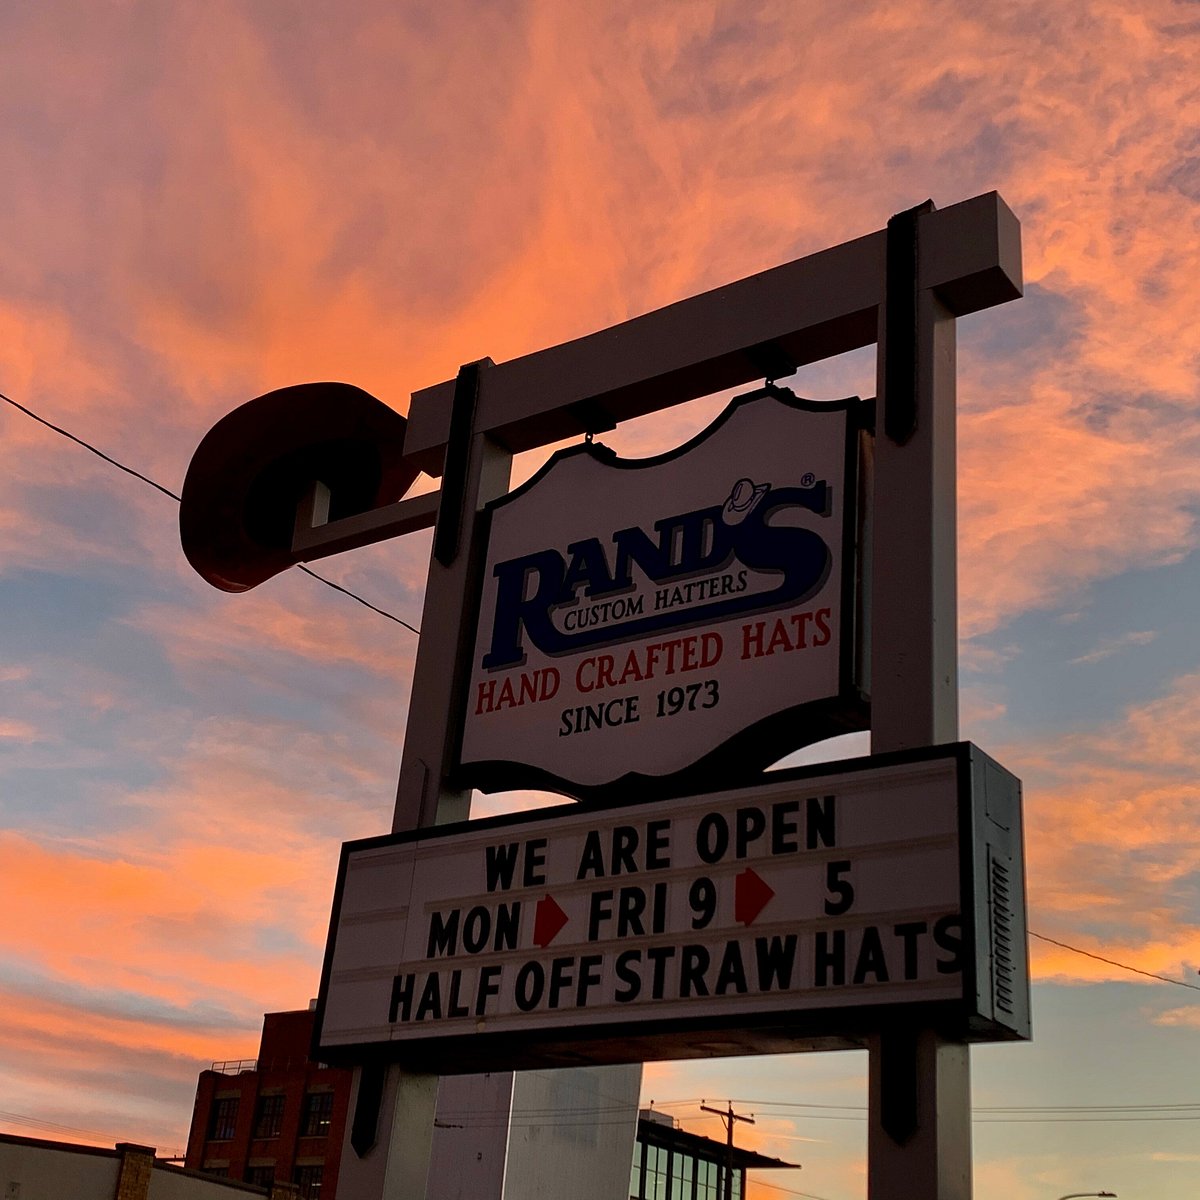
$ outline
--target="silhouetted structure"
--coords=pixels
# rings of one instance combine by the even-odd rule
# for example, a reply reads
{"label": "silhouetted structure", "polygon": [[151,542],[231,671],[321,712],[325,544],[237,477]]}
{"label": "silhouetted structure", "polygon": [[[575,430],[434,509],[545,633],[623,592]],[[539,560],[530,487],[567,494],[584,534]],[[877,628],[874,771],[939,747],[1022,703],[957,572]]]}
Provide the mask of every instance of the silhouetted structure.
{"label": "silhouetted structure", "polygon": [[[187,1168],[268,1188],[276,1181],[296,1183],[301,1200],[335,1200],[339,1164],[348,1114],[351,1071],[312,1062],[308,1056],[315,1013],[309,1010],[265,1014],[258,1059],[217,1062],[200,1075],[185,1161]],[[727,1145],[677,1128],[671,1117],[643,1109],[638,1118],[629,1192],[631,1200],[724,1200]],[[798,1165],[734,1147],[731,1197],[740,1200],[745,1194],[746,1168],[794,1168]]]}
{"label": "silhouetted structure", "polygon": [[[0,1133],[0,1176],[6,1200],[160,1200],[256,1200],[264,1194],[248,1185],[228,1180],[208,1179],[156,1157],[155,1148],[133,1143],[118,1143],[113,1149]],[[295,1187],[277,1183],[270,1188],[267,1200],[295,1200]]]}
{"label": "silhouetted structure", "polygon": [[[745,1196],[746,1168],[786,1168],[799,1169],[799,1165],[735,1147],[730,1150],[726,1144],[677,1128],[672,1117],[644,1108],[640,1111],[630,1184],[630,1200],[722,1200],[727,1194],[738,1200]],[[732,1161],[731,1180],[727,1190],[725,1175],[727,1161]]]}
{"label": "silhouetted structure", "polygon": [[275,1180],[298,1184],[300,1200],[334,1200],[347,1114],[352,1072],[310,1061],[309,1054],[314,1015],[311,1009],[265,1014],[258,1059],[217,1062],[200,1074],[185,1161],[187,1168],[268,1188]]}

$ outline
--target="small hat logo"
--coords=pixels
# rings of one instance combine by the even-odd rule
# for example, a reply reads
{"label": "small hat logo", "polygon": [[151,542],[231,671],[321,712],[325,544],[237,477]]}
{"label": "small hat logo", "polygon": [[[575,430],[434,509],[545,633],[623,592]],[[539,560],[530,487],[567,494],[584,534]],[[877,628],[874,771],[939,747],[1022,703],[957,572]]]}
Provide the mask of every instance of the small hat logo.
{"label": "small hat logo", "polygon": [[733,486],[723,508],[722,519],[726,525],[740,524],[753,510],[771,488],[769,484],[755,485],[750,478],[740,478]]}

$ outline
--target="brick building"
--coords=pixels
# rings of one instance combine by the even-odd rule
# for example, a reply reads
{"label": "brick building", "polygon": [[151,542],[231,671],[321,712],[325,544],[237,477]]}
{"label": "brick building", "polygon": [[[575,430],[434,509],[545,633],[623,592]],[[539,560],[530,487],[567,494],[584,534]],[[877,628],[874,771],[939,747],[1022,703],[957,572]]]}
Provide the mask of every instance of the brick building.
{"label": "brick building", "polygon": [[[679,1129],[669,1117],[644,1109],[626,1130],[613,1121],[613,1099],[600,1087],[613,1088],[622,1069],[609,1067],[578,1073],[565,1070],[532,1073],[545,1094],[529,1093],[523,1099],[528,1111],[514,1110],[515,1130],[471,1127],[489,1087],[512,1090],[512,1074],[458,1078],[450,1090],[439,1095],[439,1117],[446,1119],[434,1140],[434,1164],[449,1195],[542,1195],[533,1181],[549,1172],[556,1181],[579,1167],[577,1159],[604,1133],[613,1143],[605,1153],[627,1153],[632,1157],[629,1200],[724,1200],[726,1167],[732,1162],[732,1200],[744,1197],[746,1168],[796,1168],[794,1164],[723,1144]],[[258,1059],[214,1063],[199,1079],[185,1162],[187,1169],[268,1188],[283,1182],[297,1185],[299,1200],[335,1200],[339,1165],[348,1117],[351,1071],[314,1063],[308,1057],[315,1013],[309,1010],[265,1014]],[[636,1079],[629,1100],[636,1101]]]}
{"label": "brick building", "polygon": [[185,1160],[187,1168],[268,1188],[276,1181],[296,1183],[301,1200],[334,1200],[350,1093],[351,1072],[312,1062],[308,1055],[315,1015],[309,1010],[265,1014],[257,1060],[217,1062],[200,1074]]}

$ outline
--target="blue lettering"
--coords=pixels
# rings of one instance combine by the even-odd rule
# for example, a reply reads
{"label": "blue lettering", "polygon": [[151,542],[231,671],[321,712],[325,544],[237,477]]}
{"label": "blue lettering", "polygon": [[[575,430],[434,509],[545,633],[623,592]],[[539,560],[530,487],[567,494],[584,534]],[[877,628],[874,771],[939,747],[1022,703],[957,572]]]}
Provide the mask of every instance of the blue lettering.
{"label": "blue lettering", "polygon": [[[656,521],[657,544],[638,526],[615,531],[616,566],[610,575],[605,550],[596,537],[569,545],[570,564],[555,550],[545,550],[496,564],[497,598],[490,648],[481,665],[490,671],[525,663],[523,632],[542,653],[557,655],[589,649],[714,620],[804,603],[819,591],[828,577],[833,558],[825,541],[814,530],[768,524],[769,516],[788,508],[801,508],[825,517],[831,513],[831,491],[824,480],[811,487],[771,489],[744,521],[730,526],[723,521],[721,506],[712,506]],[[589,598],[628,590],[633,586],[632,563],[636,563],[649,580],[658,585],[724,567],[735,558],[752,571],[779,575],[778,585],[769,591],[746,595],[738,591],[696,606],[662,610],[661,591],[653,614],[614,625],[595,625],[569,634],[559,631],[552,619],[555,608],[576,602],[580,586]]]}

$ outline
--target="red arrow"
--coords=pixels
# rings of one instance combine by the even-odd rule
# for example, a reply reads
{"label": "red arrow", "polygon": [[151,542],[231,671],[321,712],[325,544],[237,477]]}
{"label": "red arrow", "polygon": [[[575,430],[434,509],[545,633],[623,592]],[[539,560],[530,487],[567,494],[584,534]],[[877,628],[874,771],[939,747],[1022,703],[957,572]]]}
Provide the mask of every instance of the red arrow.
{"label": "red arrow", "polygon": [[568,922],[568,916],[548,893],[544,898],[538,901],[536,907],[533,941],[540,948],[546,948]]}
{"label": "red arrow", "polygon": [[748,926],[753,923],[776,893],[753,869],[747,867],[735,878],[735,921]]}

